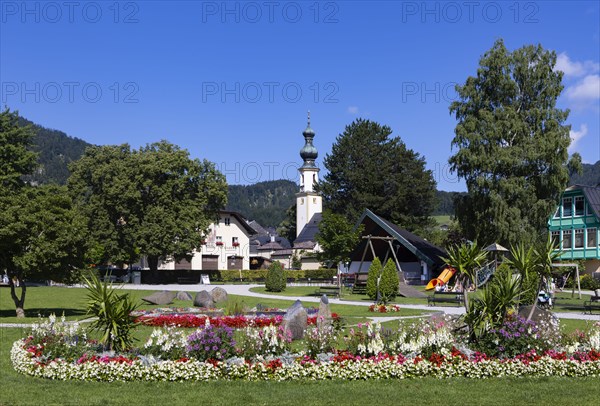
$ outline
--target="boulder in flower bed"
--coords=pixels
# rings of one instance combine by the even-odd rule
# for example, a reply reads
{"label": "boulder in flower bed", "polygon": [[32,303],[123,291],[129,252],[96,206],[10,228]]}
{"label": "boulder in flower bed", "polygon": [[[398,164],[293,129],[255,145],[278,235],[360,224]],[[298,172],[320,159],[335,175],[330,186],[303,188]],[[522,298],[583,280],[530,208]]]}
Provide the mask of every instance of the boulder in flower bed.
{"label": "boulder in flower bed", "polygon": [[161,305],[166,305],[172,303],[176,296],[176,292],[166,291],[160,291],[162,292],[157,292],[150,295],[142,298],[142,300],[150,304]]}
{"label": "boulder in flower bed", "polygon": [[306,310],[298,299],[287,311],[283,319],[282,325],[285,333],[288,334],[288,332],[291,334],[292,340],[297,340],[303,338],[308,322],[308,315]]}
{"label": "boulder in flower bed", "polygon": [[215,287],[210,293],[211,296],[214,303],[220,303],[224,302],[228,300],[228,295],[225,289],[224,289],[220,287]]}
{"label": "boulder in flower bed", "polygon": [[194,306],[199,307],[208,308],[212,308],[214,307],[214,303],[213,299],[211,295],[208,291],[204,290],[197,293],[194,299]]}
{"label": "boulder in flower bed", "polygon": [[178,300],[185,301],[191,300],[193,299],[191,295],[187,292],[181,291],[179,292],[178,292],[176,297]]}

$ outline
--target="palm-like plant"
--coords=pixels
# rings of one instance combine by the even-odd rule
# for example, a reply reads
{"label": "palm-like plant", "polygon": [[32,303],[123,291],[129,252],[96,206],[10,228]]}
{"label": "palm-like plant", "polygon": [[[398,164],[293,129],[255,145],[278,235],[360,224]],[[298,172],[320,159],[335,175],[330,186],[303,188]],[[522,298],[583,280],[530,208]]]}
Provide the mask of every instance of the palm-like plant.
{"label": "palm-like plant", "polygon": [[87,314],[95,318],[91,325],[92,329],[100,332],[101,336],[100,341],[106,349],[121,351],[131,348],[134,341],[132,331],[135,326],[135,322],[131,314],[138,306],[130,298],[128,294],[117,294],[109,281],[102,282],[94,273],[88,277],[83,278],[86,285],[87,293]]}
{"label": "palm-like plant", "polygon": [[519,272],[520,278],[520,285],[521,289],[520,302],[526,304],[535,302],[537,299],[537,292],[532,286],[532,284],[536,286],[538,285],[538,276],[536,271],[537,261],[533,247],[526,248],[524,244],[522,242],[516,246],[511,246],[511,258],[506,261],[508,265]]}
{"label": "palm-like plant", "polygon": [[479,291],[478,296],[473,299],[465,316],[465,322],[469,327],[472,339],[482,335],[491,328],[499,327],[511,312],[515,312],[518,305],[518,300],[521,290],[519,279],[508,269],[496,273],[492,281],[486,287]]}
{"label": "palm-like plant", "polygon": [[[539,283],[536,292],[536,298],[540,291],[544,286],[549,284],[552,272],[554,262],[557,261],[562,253],[549,235],[545,242],[534,249],[535,263],[536,263],[535,270],[539,276]],[[537,302],[537,298],[534,302],[527,319],[528,321],[532,318],[536,308]]]}
{"label": "palm-like plant", "polygon": [[447,250],[448,256],[443,259],[446,264],[456,270],[457,282],[462,285],[464,292],[463,296],[465,308],[469,309],[467,292],[469,287],[475,283],[477,269],[483,264],[487,256],[487,252],[482,250],[478,245],[476,241],[459,245],[451,247]]}

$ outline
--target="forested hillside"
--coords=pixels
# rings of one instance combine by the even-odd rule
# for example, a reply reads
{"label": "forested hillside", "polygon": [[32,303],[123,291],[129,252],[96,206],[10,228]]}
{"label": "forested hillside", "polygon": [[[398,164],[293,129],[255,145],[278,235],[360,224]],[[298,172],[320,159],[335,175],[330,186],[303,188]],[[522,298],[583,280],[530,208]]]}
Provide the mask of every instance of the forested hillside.
{"label": "forested hillside", "polygon": [[583,171],[581,175],[576,174],[572,175],[570,181],[570,185],[579,184],[581,185],[596,186],[600,184],[600,161],[598,161],[594,164],[583,164]]}
{"label": "forested hillside", "polygon": [[228,190],[228,209],[241,212],[248,219],[257,221],[263,226],[277,227],[284,218],[286,210],[294,203],[298,187],[294,182],[287,180],[276,180],[274,181],[259,182],[253,185],[229,185]]}
{"label": "forested hillside", "polygon": [[50,129],[43,127],[21,117],[20,125],[30,125],[34,132],[33,145],[32,150],[39,153],[38,161],[39,166],[34,174],[26,177],[28,181],[38,184],[47,184],[51,183],[60,184],[65,184],[69,174],[67,166],[70,162],[78,160],[83,154],[86,148],[92,145],[78,138],[71,137],[61,131]]}

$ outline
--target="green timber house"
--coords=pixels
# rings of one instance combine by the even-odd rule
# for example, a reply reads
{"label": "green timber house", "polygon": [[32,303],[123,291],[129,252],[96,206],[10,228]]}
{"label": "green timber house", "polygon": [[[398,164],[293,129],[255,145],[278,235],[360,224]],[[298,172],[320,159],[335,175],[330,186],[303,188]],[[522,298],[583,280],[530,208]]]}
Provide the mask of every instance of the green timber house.
{"label": "green timber house", "polygon": [[575,185],[566,189],[561,196],[558,207],[548,222],[550,236],[563,252],[560,258],[565,261],[585,260],[585,272],[600,277],[600,248],[599,244],[600,216],[600,187]]}

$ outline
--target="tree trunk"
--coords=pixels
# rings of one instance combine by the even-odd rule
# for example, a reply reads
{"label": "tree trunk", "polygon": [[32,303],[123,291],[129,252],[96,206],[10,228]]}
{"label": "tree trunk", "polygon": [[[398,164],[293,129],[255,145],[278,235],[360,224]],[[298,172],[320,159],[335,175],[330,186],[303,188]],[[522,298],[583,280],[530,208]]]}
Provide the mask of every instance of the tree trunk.
{"label": "tree trunk", "polygon": [[[25,318],[24,305],[26,294],[26,287],[25,283],[18,274],[13,276],[9,280],[10,287],[11,291],[11,297],[15,303],[16,309],[16,318]],[[19,299],[17,296],[16,291],[16,287],[21,287],[21,294]]]}
{"label": "tree trunk", "polygon": [[157,256],[150,256],[150,254],[147,258],[149,270],[151,275],[151,279],[153,283],[157,283],[159,282],[158,269],[158,265],[159,257]]}

